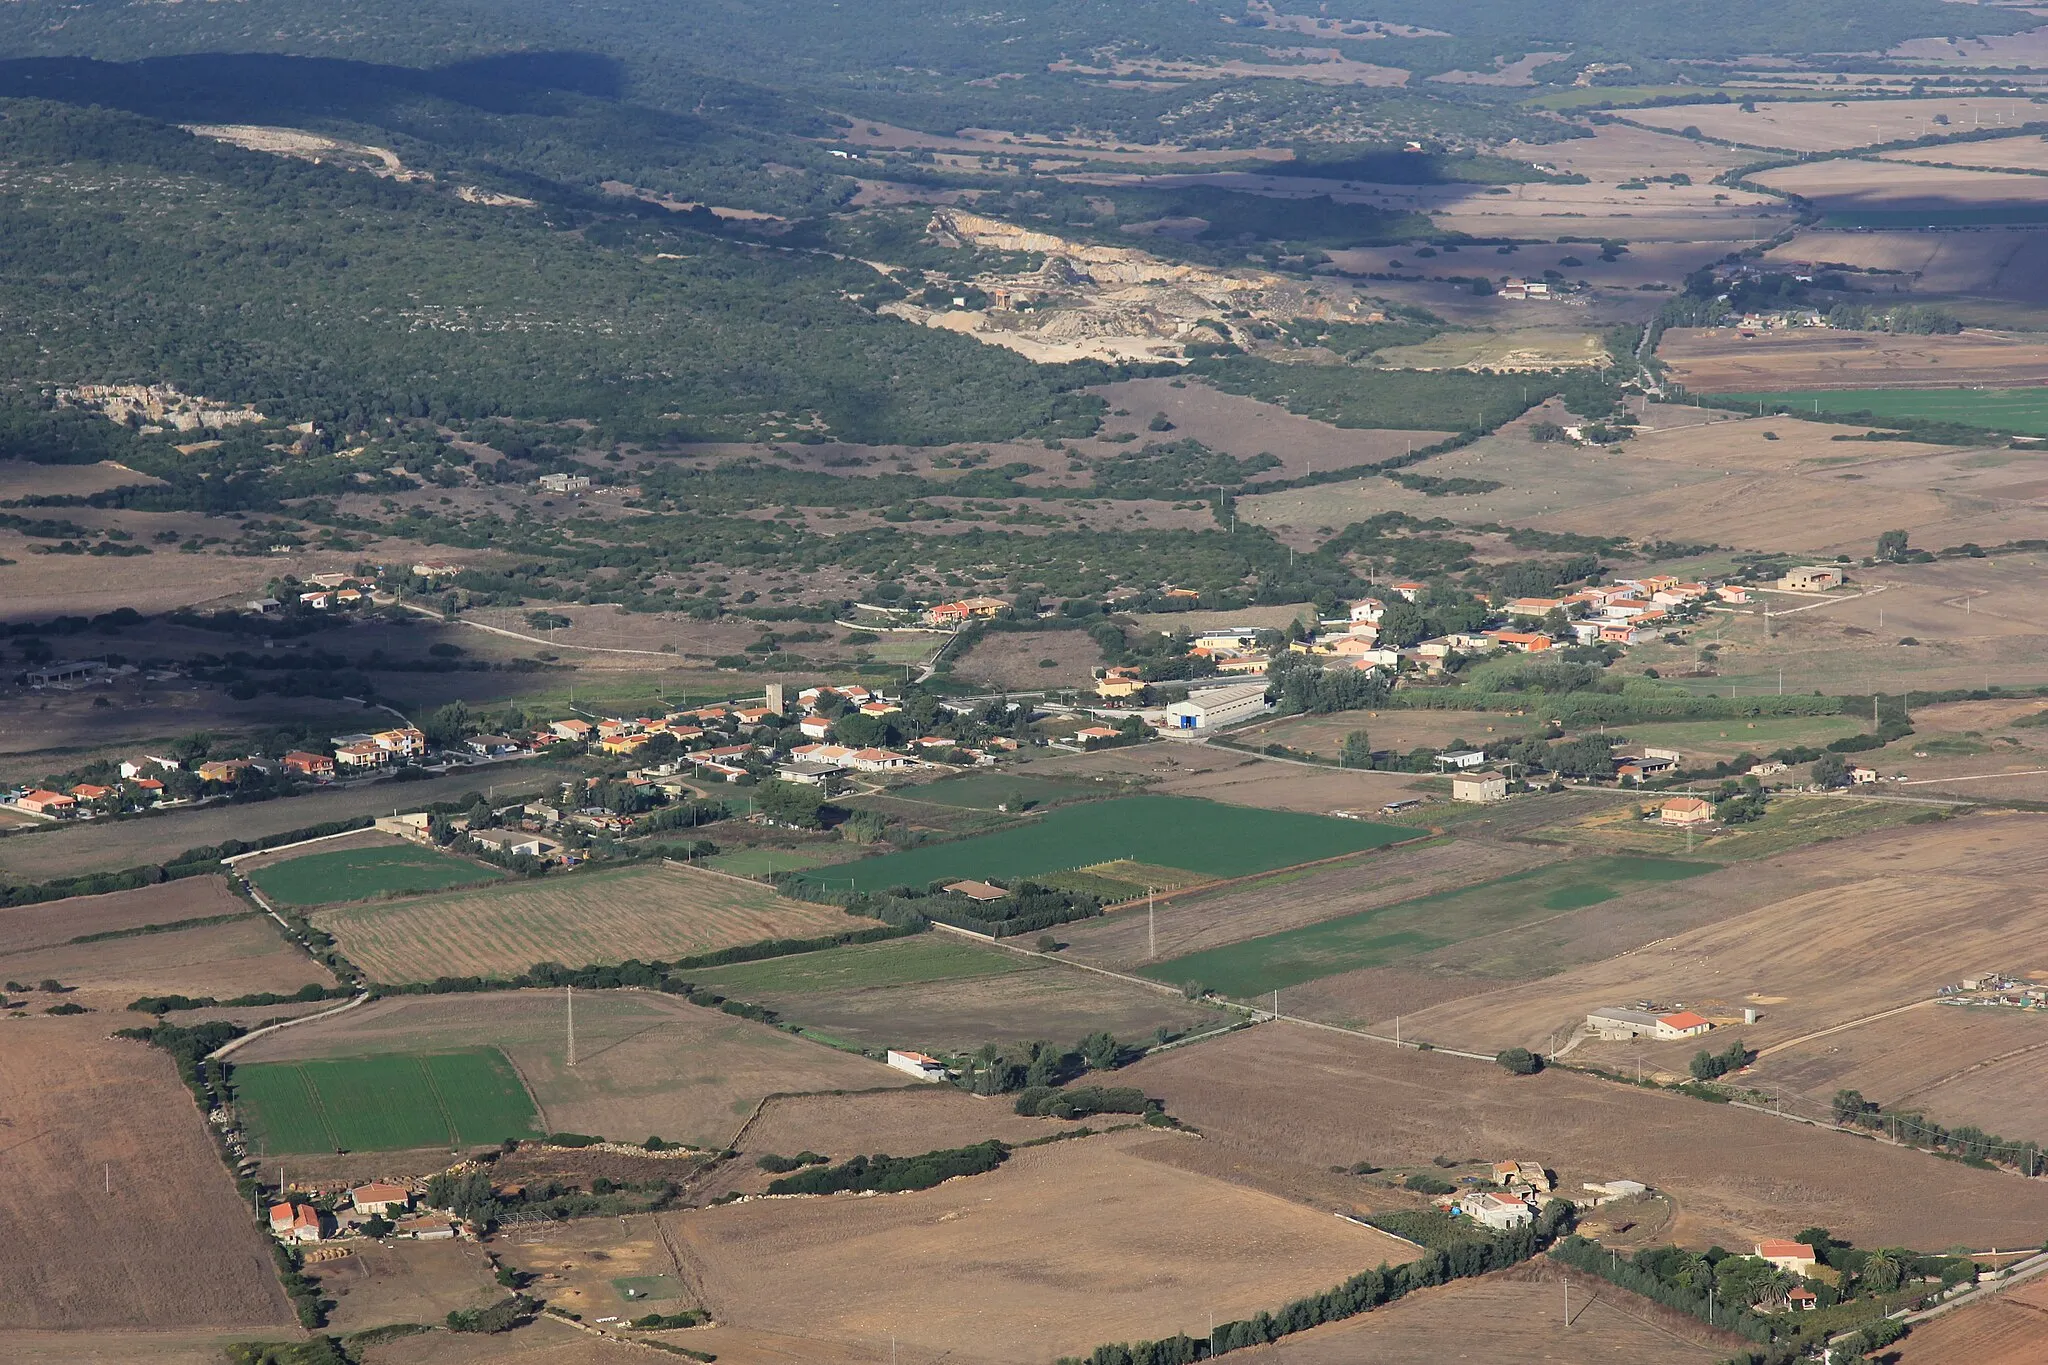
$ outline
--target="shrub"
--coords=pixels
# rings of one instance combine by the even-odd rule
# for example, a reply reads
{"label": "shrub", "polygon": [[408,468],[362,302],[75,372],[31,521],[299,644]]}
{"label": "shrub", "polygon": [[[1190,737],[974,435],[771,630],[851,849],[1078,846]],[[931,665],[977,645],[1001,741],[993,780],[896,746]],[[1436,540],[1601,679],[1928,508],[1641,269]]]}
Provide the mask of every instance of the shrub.
{"label": "shrub", "polygon": [[1433,1196],[1454,1193],[1456,1186],[1450,1182],[1426,1173],[1419,1173],[1408,1176],[1403,1183],[1405,1188],[1411,1191]]}
{"label": "shrub", "polygon": [[929,1188],[957,1176],[987,1173],[1007,1160],[1011,1148],[993,1139],[972,1146],[936,1150],[913,1158],[894,1158],[882,1153],[873,1157],[857,1156],[839,1166],[819,1167],[772,1181],[766,1189],[768,1194],[822,1194],[846,1191],[892,1193]]}
{"label": "shrub", "polygon": [[1512,1047],[1497,1054],[1496,1061],[1502,1068],[1515,1075],[1531,1075],[1542,1069],[1542,1058],[1523,1047]]}

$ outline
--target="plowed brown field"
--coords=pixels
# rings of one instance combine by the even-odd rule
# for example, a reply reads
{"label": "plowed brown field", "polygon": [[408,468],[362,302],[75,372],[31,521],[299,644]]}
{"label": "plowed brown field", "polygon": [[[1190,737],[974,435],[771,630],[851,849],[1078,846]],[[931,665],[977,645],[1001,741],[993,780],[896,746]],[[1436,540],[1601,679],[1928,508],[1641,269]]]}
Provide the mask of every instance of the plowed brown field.
{"label": "plowed brown field", "polygon": [[0,1208],[6,1209],[6,1235],[0,1238],[0,1329],[138,1328],[296,1329],[253,1213],[241,1200],[204,1130],[204,1122],[166,1055],[143,1044],[108,1038],[92,1019],[33,1019],[8,1023],[0,1080]]}

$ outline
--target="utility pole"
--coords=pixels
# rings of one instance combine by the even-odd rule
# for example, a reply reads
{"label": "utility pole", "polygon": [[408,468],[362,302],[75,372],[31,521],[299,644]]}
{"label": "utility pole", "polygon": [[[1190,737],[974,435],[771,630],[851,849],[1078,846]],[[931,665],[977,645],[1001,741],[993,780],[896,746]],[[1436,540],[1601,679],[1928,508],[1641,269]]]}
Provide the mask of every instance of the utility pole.
{"label": "utility pole", "polygon": [[573,999],[573,985],[565,987],[567,1012],[567,1065],[572,1068],[576,1065]]}
{"label": "utility pole", "polygon": [[1148,958],[1156,958],[1156,928],[1154,888],[1148,886]]}
{"label": "utility pole", "polygon": [[1567,1277],[1563,1282],[1564,1317],[1563,1321],[1566,1328],[1571,1326],[1571,1315],[1569,1301],[1569,1282]]}

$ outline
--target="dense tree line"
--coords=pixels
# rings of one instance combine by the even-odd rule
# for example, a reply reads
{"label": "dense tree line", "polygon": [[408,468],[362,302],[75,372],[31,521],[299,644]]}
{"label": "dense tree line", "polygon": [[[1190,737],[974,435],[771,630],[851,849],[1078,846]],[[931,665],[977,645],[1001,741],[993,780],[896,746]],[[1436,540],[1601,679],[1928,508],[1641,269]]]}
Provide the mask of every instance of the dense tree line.
{"label": "dense tree line", "polygon": [[958,1176],[982,1174],[995,1169],[1009,1157],[1010,1147],[994,1139],[962,1148],[935,1150],[916,1157],[898,1158],[886,1155],[858,1156],[836,1166],[813,1167],[769,1182],[767,1194],[825,1194],[843,1192],[897,1193],[928,1188]]}

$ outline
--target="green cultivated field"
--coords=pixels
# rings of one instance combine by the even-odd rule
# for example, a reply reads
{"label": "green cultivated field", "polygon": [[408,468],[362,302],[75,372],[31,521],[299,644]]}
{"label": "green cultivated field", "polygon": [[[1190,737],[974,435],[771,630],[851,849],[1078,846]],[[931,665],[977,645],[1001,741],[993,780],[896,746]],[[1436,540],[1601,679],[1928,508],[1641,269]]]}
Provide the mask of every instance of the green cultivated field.
{"label": "green cultivated field", "polygon": [[700,982],[740,999],[750,999],[750,993],[807,993],[892,986],[999,975],[1025,969],[1026,962],[1001,950],[985,949],[936,931],[905,939],[842,947],[763,961],[702,970]]}
{"label": "green cultivated field", "polygon": [[1166,982],[1196,982],[1230,997],[1248,998],[1342,972],[1387,965],[1550,915],[1600,904],[1640,885],[1681,880],[1714,870],[1714,865],[1663,858],[1614,856],[1574,860],[1198,953],[1139,969],[1141,974]]}
{"label": "green cultivated field", "polygon": [[1717,404],[1745,408],[1753,413],[1760,401],[1768,412],[1781,404],[1792,412],[1818,412],[1836,414],[1870,413],[1878,422],[1888,418],[1912,418],[1956,423],[2018,433],[2048,435],[2048,387],[1991,389],[1860,389],[1734,393],[1714,396]]}
{"label": "green cultivated field", "polygon": [[368,899],[388,892],[417,893],[482,881],[503,875],[490,866],[428,848],[400,844],[314,853],[263,867],[251,873],[249,878],[266,897],[295,906],[313,906]]}
{"label": "green cultivated field", "polygon": [[1237,877],[1375,848],[1413,837],[1415,831],[1370,823],[1228,805],[1194,798],[1147,795],[1063,806],[1030,823],[988,834],[840,865],[816,876],[822,883],[873,891],[899,885],[919,886],[943,878],[1012,879],[1124,859],[1221,878]]}
{"label": "green cultivated field", "polygon": [[370,1151],[478,1144],[539,1135],[534,1103],[504,1055],[494,1047],[433,1054],[385,1054],[362,1057],[252,1064],[232,1068],[236,1101],[255,1149],[269,1155],[346,1151]]}

